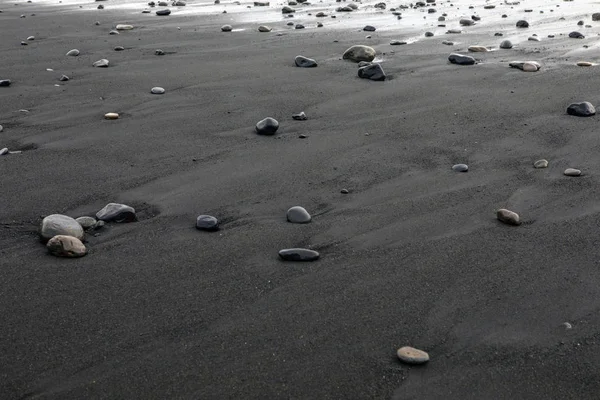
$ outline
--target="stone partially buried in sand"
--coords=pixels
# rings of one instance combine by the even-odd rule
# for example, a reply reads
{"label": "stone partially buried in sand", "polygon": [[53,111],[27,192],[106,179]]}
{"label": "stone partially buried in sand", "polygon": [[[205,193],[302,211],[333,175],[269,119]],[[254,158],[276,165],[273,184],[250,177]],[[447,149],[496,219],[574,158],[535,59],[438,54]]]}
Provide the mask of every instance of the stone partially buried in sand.
{"label": "stone partially buried in sand", "polygon": [[460,54],[456,53],[451,53],[448,59],[452,64],[463,65],[473,65],[477,62],[476,61],[473,57]]}
{"label": "stone partially buried in sand", "polygon": [[78,239],[83,239],[84,235],[84,231],[81,225],[74,219],[68,216],[59,214],[53,214],[43,218],[40,228],[40,235],[43,240],[48,240],[55,236],[60,235],[72,236]]}
{"label": "stone partially buried in sand", "polygon": [[594,65],[592,62],[584,61],[580,61],[575,65],[583,67],[590,67]]}
{"label": "stone partially buried in sand", "polygon": [[358,69],[358,77],[371,80],[378,81],[383,81],[387,78],[384,71],[380,64],[374,63],[369,65],[362,67]]}
{"label": "stone partially buried in sand", "polygon": [[534,168],[539,169],[547,168],[548,166],[548,161],[544,159],[541,159],[534,162]]}
{"label": "stone partially buried in sand", "polygon": [[350,60],[355,62],[366,61],[370,62],[374,59],[376,55],[376,51],[372,47],[361,45],[354,45],[346,50],[343,55],[343,60]]}
{"label": "stone partially buried in sand", "polygon": [[78,56],[80,53],[81,52],[77,49],[73,49],[69,51],[65,54],[68,56]]}
{"label": "stone partially buried in sand", "polygon": [[221,31],[224,32],[231,32],[233,29],[234,28],[230,25],[224,25],[221,27]]}
{"label": "stone partially buried in sand", "polygon": [[308,58],[300,55],[299,55],[295,57],[295,64],[297,67],[308,68],[313,68],[318,66],[317,62],[313,59]]}
{"label": "stone partially buried in sand", "polygon": [[512,68],[519,69],[525,72],[534,72],[538,71],[541,67],[541,66],[538,62],[534,61],[514,61],[509,63],[509,66]]}
{"label": "stone partially buried in sand", "polygon": [[158,10],[155,12],[157,16],[167,16],[171,14],[171,11],[168,9],[164,9],[162,10]]}
{"label": "stone partially buried in sand", "polygon": [[452,166],[452,170],[456,172],[468,172],[469,168],[468,165],[464,164],[456,164]]}
{"label": "stone partially buried in sand", "polygon": [[219,229],[219,222],[217,218],[213,216],[207,215],[201,215],[197,217],[196,222],[196,228],[199,230],[211,231],[215,231]]}
{"label": "stone partially buried in sand", "polygon": [[520,218],[518,214],[512,211],[505,209],[500,209],[498,210],[497,211],[497,218],[499,221],[509,225],[517,226],[521,224]]}
{"label": "stone partially buried in sand", "polygon": [[405,346],[397,349],[397,355],[400,360],[406,363],[411,364],[423,364],[429,361],[429,355],[424,351],[409,346]]}
{"label": "stone partially buried in sand", "polygon": [[71,258],[82,257],[87,254],[87,250],[84,244],[77,238],[71,236],[65,235],[56,235],[49,240],[46,246],[48,250],[52,255],[60,257],[67,257]]}
{"label": "stone partially buried in sand", "polygon": [[95,67],[102,68],[108,68],[109,66],[109,60],[105,59],[101,59],[93,63],[94,68]]}
{"label": "stone partially buried in sand", "polygon": [[96,219],[107,222],[115,222],[119,223],[124,222],[133,222],[137,220],[136,212],[134,208],[123,204],[115,203],[110,203],[96,213]]}
{"label": "stone partially buried in sand", "polygon": [[565,177],[566,176],[575,177],[581,176],[581,170],[573,168],[567,168],[564,172]]}
{"label": "stone partially buried in sand", "polygon": [[287,221],[292,223],[303,224],[311,222],[312,219],[310,214],[308,213],[306,209],[300,206],[295,206],[290,208],[287,212]]}
{"label": "stone partially buried in sand", "polygon": [[115,29],[119,31],[124,30],[132,30],[134,27],[132,25],[126,24],[119,24],[117,25],[116,25]]}
{"label": "stone partially buried in sand", "polygon": [[104,118],[110,120],[115,120],[119,118],[119,114],[117,113],[109,112],[104,115]]}
{"label": "stone partially buried in sand", "polygon": [[274,135],[277,131],[279,127],[278,121],[271,117],[267,117],[256,124],[255,129],[258,134],[263,135]]}
{"label": "stone partially buried in sand", "polygon": [[588,117],[592,116],[596,113],[595,108],[591,103],[586,101],[587,102],[573,103],[567,107],[567,114],[575,116]]}
{"label": "stone partially buried in sand", "polygon": [[468,51],[473,52],[487,52],[491,51],[488,47],[477,45],[473,45],[468,47]]}
{"label": "stone partially buried in sand", "polygon": [[262,25],[258,27],[258,31],[261,32],[265,33],[267,32],[271,32],[272,28],[268,26]]}
{"label": "stone partially buried in sand", "polygon": [[151,93],[154,94],[160,95],[165,93],[165,89],[161,87],[154,87],[151,89]]}
{"label": "stone partially buried in sand", "polygon": [[513,47],[513,45],[511,41],[509,40],[505,40],[501,42],[499,47],[502,49],[512,49]]}
{"label": "stone partially buried in sand", "polygon": [[291,248],[289,249],[283,249],[279,251],[279,255],[283,260],[290,261],[314,261],[319,259],[320,255],[317,251],[301,248]]}

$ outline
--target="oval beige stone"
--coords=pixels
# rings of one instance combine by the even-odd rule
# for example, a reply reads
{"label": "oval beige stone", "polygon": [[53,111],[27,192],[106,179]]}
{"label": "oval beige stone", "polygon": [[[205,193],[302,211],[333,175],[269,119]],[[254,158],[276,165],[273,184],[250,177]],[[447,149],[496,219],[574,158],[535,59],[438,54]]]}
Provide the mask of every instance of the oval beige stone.
{"label": "oval beige stone", "polygon": [[400,360],[406,363],[411,364],[421,364],[425,363],[429,361],[429,355],[424,351],[408,346],[404,346],[397,350],[397,355]]}
{"label": "oval beige stone", "polygon": [[533,62],[525,62],[523,65],[523,71],[528,72],[535,72],[539,70],[541,66],[540,65],[539,63]]}
{"label": "oval beige stone", "polygon": [[534,168],[540,169],[543,168],[547,168],[548,166],[548,161],[544,159],[541,159],[534,162]]}
{"label": "oval beige stone", "polygon": [[105,119],[114,120],[119,118],[119,114],[117,113],[109,112],[111,113],[107,113],[104,115]]}
{"label": "oval beige stone", "polygon": [[579,176],[581,175],[581,171],[578,169],[572,168],[568,168],[564,171],[564,175],[566,176],[570,176],[574,177]]}
{"label": "oval beige stone", "polygon": [[84,244],[80,240],[76,238],[71,236],[61,235],[57,235],[50,239],[46,245],[50,253],[56,256],[61,257],[72,257],[70,258],[86,256],[87,250]]}
{"label": "oval beige stone", "polygon": [[505,209],[499,209],[497,212],[497,219],[505,224],[517,226],[521,224],[520,218],[518,214],[512,211]]}
{"label": "oval beige stone", "polygon": [[116,30],[132,30],[134,27],[132,25],[124,24],[119,24],[117,25],[116,26]]}
{"label": "oval beige stone", "polygon": [[487,47],[478,45],[468,46],[468,51],[473,52],[487,52],[492,51]]}

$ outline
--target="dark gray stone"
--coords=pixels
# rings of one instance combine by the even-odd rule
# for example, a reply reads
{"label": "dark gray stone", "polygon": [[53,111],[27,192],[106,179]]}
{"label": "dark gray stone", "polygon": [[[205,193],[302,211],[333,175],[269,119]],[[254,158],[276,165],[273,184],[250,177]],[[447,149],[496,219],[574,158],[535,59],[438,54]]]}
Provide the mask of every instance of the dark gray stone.
{"label": "dark gray stone", "polygon": [[583,39],[585,38],[585,36],[579,32],[575,31],[571,32],[570,31],[569,36],[570,38]]}
{"label": "dark gray stone", "polygon": [[527,21],[523,20],[519,20],[516,24],[516,27],[519,28],[527,28],[529,27],[529,23]]}
{"label": "dark gray stone", "polygon": [[307,210],[300,206],[295,206],[290,208],[287,212],[287,220],[292,223],[297,223],[302,224],[311,222],[312,219],[310,214],[307,211]]}
{"label": "dark gray stone", "polygon": [[587,102],[582,102],[580,103],[574,103],[568,106],[567,111],[569,115],[585,117],[593,116],[596,113],[595,108],[591,103]]}
{"label": "dark gray stone", "polygon": [[376,28],[374,26],[368,25],[364,27],[363,30],[364,31],[372,32],[376,31]]}
{"label": "dark gray stone", "polygon": [[0,87],[7,87],[11,85],[11,80],[6,79],[4,80],[0,80]]}
{"label": "dark gray stone", "polygon": [[505,40],[501,42],[499,47],[502,49],[512,49],[513,47],[513,45],[511,41],[509,40]]}
{"label": "dark gray stone", "polygon": [[200,230],[213,231],[215,231],[219,229],[219,222],[217,218],[209,215],[201,215],[197,217],[196,224],[196,228]]}
{"label": "dark gray stone", "polygon": [[96,217],[99,220],[110,222],[133,222],[137,220],[135,209],[129,206],[123,204],[115,203],[108,203],[104,208],[97,212]]}
{"label": "dark gray stone", "polygon": [[384,81],[386,78],[386,76],[381,65],[377,63],[374,63],[369,65],[362,67],[358,69],[358,77],[371,80],[378,81]]}
{"label": "dark gray stone", "polygon": [[171,11],[168,9],[164,9],[162,10],[158,10],[156,11],[156,15],[161,16],[167,16],[171,14]]}
{"label": "dark gray stone", "polygon": [[452,53],[449,57],[449,61],[454,64],[461,65],[474,65],[476,62],[474,58],[470,56],[467,56],[456,53]]}
{"label": "dark gray stone", "polygon": [[307,117],[305,113],[303,112],[301,112],[297,114],[293,114],[292,117],[295,120],[307,120]]}
{"label": "dark gray stone", "polygon": [[299,55],[295,57],[295,64],[297,67],[308,68],[313,68],[318,66],[317,62],[313,59],[308,58],[300,55]]}
{"label": "dark gray stone", "polygon": [[278,129],[279,125],[278,121],[271,117],[267,117],[256,124],[255,128],[257,133],[263,135],[274,135]]}
{"label": "dark gray stone", "polygon": [[469,168],[468,165],[464,164],[457,164],[452,167],[452,169],[453,171],[458,172],[468,172]]}

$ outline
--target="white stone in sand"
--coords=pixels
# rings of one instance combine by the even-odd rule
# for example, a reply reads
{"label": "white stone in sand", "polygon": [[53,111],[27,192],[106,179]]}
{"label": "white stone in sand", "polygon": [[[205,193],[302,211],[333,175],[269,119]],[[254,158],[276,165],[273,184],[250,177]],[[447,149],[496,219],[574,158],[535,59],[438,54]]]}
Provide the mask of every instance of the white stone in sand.
{"label": "white stone in sand", "polygon": [[405,346],[397,349],[397,355],[400,360],[406,363],[411,364],[423,364],[429,361],[429,355],[424,351],[409,346]]}
{"label": "white stone in sand", "polygon": [[132,25],[124,24],[118,24],[115,29],[120,31],[123,30],[132,30],[134,27]]}
{"label": "white stone in sand", "polygon": [[544,159],[541,159],[534,162],[534,168],[538,169],[547,168],[548,166],[548,161]]}
{"label": "white stone in sand", "polygon": [[578,169],[572,168],[568,168],[564,171],[564,175],[567,176],[576,177],[581,175],[581,171]]}
{"label": "white stone in sand", "polygon": [[40,235],[43,240],[48,240],[57,235],[65,235],[74,237],[80,239],[84,238],[84,231],[80,224],[74,219],[68,216],[59,214],[53,214],[44,218],[40,227]]}
{"label": "white stone in sand", "polygon": [[111,113],[107,113],[104,115],[105,119],[114,120],[119,118],[119,114],[118,113],[114,113],[110,112]]}
{"label": "white stone in sand", "polygon": [[154,94],[163,94],[165,93],[165,89],[161,87],[154,87],[151,89],[151,93]]}
{"label": "white stone in sand", "polygon": [[81,52],[77,49],[73,49],[69,51],[65,54],[68,56],[78,56],[80,53]]}
{"label": "white stone in sand", "polygon": [[101,59],[93,63],[93,66],[96,67],[103,68],[107,68],[109,65],[109,60],[105,59]]}

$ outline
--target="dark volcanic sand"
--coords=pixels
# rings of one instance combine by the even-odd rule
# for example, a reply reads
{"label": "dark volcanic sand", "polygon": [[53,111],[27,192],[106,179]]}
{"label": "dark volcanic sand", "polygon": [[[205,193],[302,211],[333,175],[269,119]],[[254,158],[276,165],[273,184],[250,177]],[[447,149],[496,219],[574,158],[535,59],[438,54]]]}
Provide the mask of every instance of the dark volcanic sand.
{"label": "dark volcanic sand", "polygon": [[[442,35],[411,45],[390,47],[389,40],[403,37],[393,32],[374,33],[369,41],[359,29],[289,31],[281,21],[272,33],[256,33],[257,23],[245,23],[241,32],[221,33],[220,25],[231,22],[229,17],[125,15],[105,2],[107,9],[63,13],[54,8],[2,4],[0,79],[13,79],[13,86],[0,89],[0,146],[24,153],[0,157],[0,399],[387,399],[501,399],[596,399],[600,390],[600,267],[597,254],[600,217],[600,139],[598,119],[566,116],[567,104],[578,101],[600,102],[598,69],[573,66],[579,58],[596,59],[597,49],[578,57],[563,54],[588,42],[557,38],[552,44],[523,42],[518,50],[474,56],[487,62],[469,68],[448,64],[448,54],[472,44],[498,45],[501,39],[484,32],[456,46],[441,45]],[[106,227],[98,237],[88,236],[89,255],[78,260],[50,257],[35,235],[43,214],[90,215],[115,200],[137,207],[140,222]],[[382,54],[388,81],[373,82],[356,78],[357,65],[340,60],[342,52],[352,44],[371,44]],[[279,249],[306,246],[321,252],[321,260],[307,264],[281,262]],[[428,351],[432,361],[421,367],[404,366],[394,352],[405,344]],[[304,207],[314,216],[310,225],[287,224],[285,211],[296,204]],[[198,214],[211,214],[222,220],[220,232],[200,232],[193,227]],[[268,115],[280,121],[276,137],[256,136],[253,125]],[[518,212],[524,222],[519,228],[502,225],[494,217],[498,207]],[[525,73],[508,67],[509,60],[532,59],[546,64],[539,73]],[[295,55],[315,58],[320,65],[312,70],[293,67]],[[108,32],[115,23],[132,23],[137,29],[109,37]],[[580,179],[562,176],[566,167],[583,169]],[[548,158],[549,169],[533,170],[534,160]],[[92,68],[92,62],[109,58],[110,69]],[[469,164],[469,173],[452,172],[455,163]],[[308,121],[293,121],[290,115],[305,110]],[[121,112],[119,121],[103,120],[106,112]],[[154,85],[167,89],[163,96],[149,94]],[[60,87],[53,86],[64,73],[72,79]],[[64,56],[73,47],[82,51],[79,57]],[[25,47],[18,44],[31,34],[37,37]],[[152,54],[159,48],[171,53],[161,57]]]}

